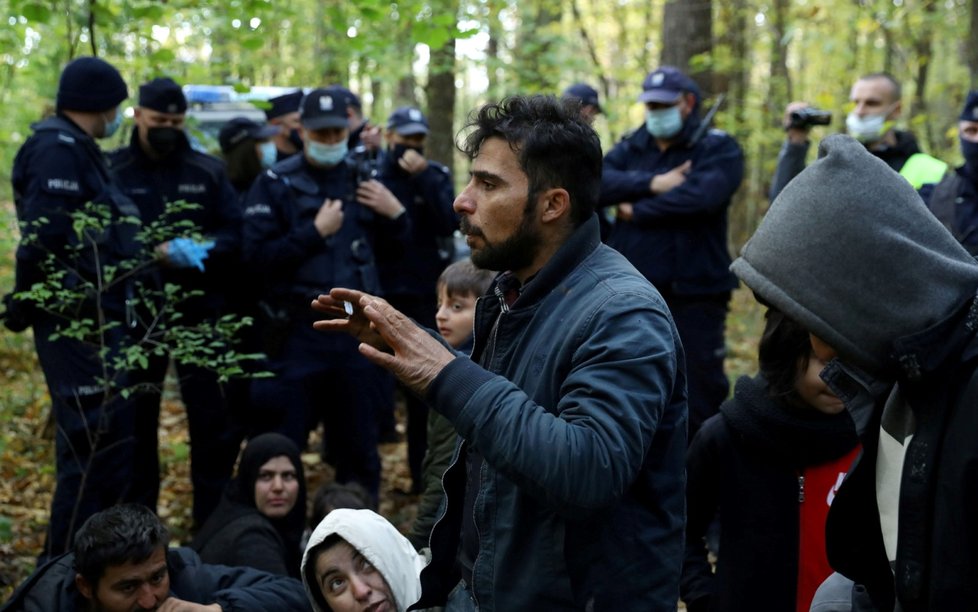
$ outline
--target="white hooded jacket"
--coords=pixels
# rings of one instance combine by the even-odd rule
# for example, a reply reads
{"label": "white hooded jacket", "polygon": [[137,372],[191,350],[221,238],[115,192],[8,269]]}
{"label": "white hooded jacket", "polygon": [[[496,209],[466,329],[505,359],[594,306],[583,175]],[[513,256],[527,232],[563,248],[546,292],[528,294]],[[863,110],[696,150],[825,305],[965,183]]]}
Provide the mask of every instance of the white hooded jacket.
{"label": "white hooded jacket", "polygon": [[314,597],[313,592],[321,593],[313,575],[314,564],[310,565],[310,572],[305,571],[310,563],[309,554],[312,549],[329,537],[336,534],[358,551],[383,577],[390,589],[398,612],[405,612],[408,607],[420,599],[421,587],[419,576],[426,563],[424,557],[416,552],[408,540],[386,519],[370,510],[337,509],[330,512],[313,531],[302,557],[301,566],[301,577],[312,607],[317,612],[331,612],[330,608],[321,606],[322,596]]}

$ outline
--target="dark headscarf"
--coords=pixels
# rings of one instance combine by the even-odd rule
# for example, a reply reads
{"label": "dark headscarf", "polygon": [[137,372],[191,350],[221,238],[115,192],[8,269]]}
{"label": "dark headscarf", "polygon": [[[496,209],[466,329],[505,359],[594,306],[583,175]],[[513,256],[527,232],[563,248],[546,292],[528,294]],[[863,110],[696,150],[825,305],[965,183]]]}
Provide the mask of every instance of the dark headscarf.
{"label": "dark headscarf", "polygon": [[295,505],[285,517],[274,519],[269,517],[265,517],[281,536],[286,548],[286,560],[288,568],[298,568],[301,554],[300,545],[305,525],[306,501],[306,483],[299,450],[292,440],[282,434],[274,433],[265,433],[251,439],[241,454],[236,477],[227,485],[221,505],[215,513],[222,512],[222,517],[214,517],[206,523],[198,537],[207,536],[205,532],[211,529],[217,530],[240,512],[257,512],[255,501],[255,485],[261,466],[275,457],[284,456],[290,460],[296,472],[299,488]]}

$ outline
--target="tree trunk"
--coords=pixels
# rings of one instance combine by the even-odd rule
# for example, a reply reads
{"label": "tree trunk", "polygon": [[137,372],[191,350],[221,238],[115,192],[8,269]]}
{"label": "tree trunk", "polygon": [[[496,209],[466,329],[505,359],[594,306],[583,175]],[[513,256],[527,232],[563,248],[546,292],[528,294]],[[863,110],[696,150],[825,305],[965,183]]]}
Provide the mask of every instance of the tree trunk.
{"label": "tree trunk", "polygon": [[432,50],[426,94],[428,105],[427,113],[430,129],[426,144],[426,155],[431,159],[443,163],[453,170],[455,147],[454,112],[456,95],[455,84],[455,40],[453,39],[439,49]]}
{"label": "tree trunk", "polygon": [[704,59],[711,55],[713,46],[712,35],[712,0],[667,0],[664,7],[661,64],[674,66],[685,72],[697,82],[705,94],[713,93],[712,69]]}
{"label": "tree trunk", "polygon": [[788,25],[788,15],[790,0],[775,0],[773,7],[771,57],[769,89],[768,96],[770,113],[779,125],[783,108],[794,99],[791,79],[787,66],[787,58],[788,50],[785,36]]}
{"label": "tree trunk", "polygon": [[911,118],[911,123],[916,124],[912,119],[922,114],[925,120],[922,122],[924,132],[923,136],[926,143],[928,152],[936,150],[937,146],[934,132],[928,119],[928,107],[926,97],[926,92],[932,56],[935,10],[935,0],[924,0],[923,7],[924,16],[923,27],[919,28],[914,46],[916,54],[917,66],[915,77],[915,86]]}
{"label": "tree trunk", "polygon": [[971,0],[969,3],[970,25],[966,41],[966,54],[970,77],[970,89],[978,89],[978,0]]}

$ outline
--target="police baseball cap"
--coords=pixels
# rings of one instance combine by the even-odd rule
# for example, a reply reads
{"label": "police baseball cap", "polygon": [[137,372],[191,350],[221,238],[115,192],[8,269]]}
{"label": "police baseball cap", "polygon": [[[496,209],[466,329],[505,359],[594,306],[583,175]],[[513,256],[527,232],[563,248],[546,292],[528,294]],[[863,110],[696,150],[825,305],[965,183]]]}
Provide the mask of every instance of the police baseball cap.
{"label": "police baseball cap", "polygon": [[117,106],[129,96],[125,82],[117,69],[107,62],[97,57],[80,57],[68,63],[61,72],[56,100],[56,108],[85,112],[95,112],[106,111]]}
{"label": "police baseball cap", "polygon": [[405,106],[397,108],[389,117],[387,123],[387,129],[392,130],[398,134],[405,136],[421,134],[428,134],[429,130],[429,125],[427,119],[419,109]]}
{"label": "police baseball cap", "polygon": [[677,68],[670,66],[662,66],[648,74],[642,84],[643,91],[638,98],[639,102],[671,103],[676,102],[684,91],[695,91],[695,85],[689,78]]}
{"label": "police baseball cap", "polygon": [[139,91],[138,106],[163,113],[178,114],[186,113],[187,108],[187,101],[182,89],[176,82],[169,78],[157,78],[140,86]]}
{"label": "police baseball cap", "polygon": [[222,151],[228,153],[239,144],[247,139],[258,140],[264,140],[270,138],[279,132],[279,126],[263,125],[242,116],[233,118],[220,129],[218,139]]}
{"label": "police baseball cap", "polygon": [[362,104],[360,98],[353,92],[349,89],[340,85],[330,85],[327,89],[341,94],[347,105],[352,106],[358,109],[362,109]]}
{"label": "police baseball cap", "polygon": [[275,97],[268,100],[271,106],[265,110],[266,118],[270,120],[281,116],[299,111],[300,105],[303,98],[303,93],[301,89],[292,92]]}
{"label": "police baseball cap", "polygon": [[345,97],[337,91],[326,88],[311,90],[303,99],[300,109],[300,120],[303,127],[311,130],[327,128],[348,128],[349,124],[346,110],[347,104]]}
{"label": "police baseball cap", "polygon": [[604,112],[600,105],[598,92],[592,87],[584,83],[575,83],[565,89],[562,94],[562,98],[569,99],[579,99],[582,106],[590,105],[596,107],[599,112]]}
{"label": "police baseball cap", "polygon": [[959,117],[959,120],[966,121],[978,122],[978,90],[971,90],[968,95],[964,106]]}

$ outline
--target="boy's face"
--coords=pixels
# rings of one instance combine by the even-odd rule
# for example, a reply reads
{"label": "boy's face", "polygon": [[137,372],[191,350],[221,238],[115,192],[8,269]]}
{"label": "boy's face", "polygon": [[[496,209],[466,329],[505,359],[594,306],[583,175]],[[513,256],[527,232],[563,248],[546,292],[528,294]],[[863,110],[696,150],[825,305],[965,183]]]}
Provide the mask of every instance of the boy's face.
{"label": "boy's face", "polygon": [[459,348],[472,336],[476,301],[478,297],[470,293],[449,295],[444,284],[438,286],[438,309],[436,313],[436,321],[439,332],[452,347]]}

